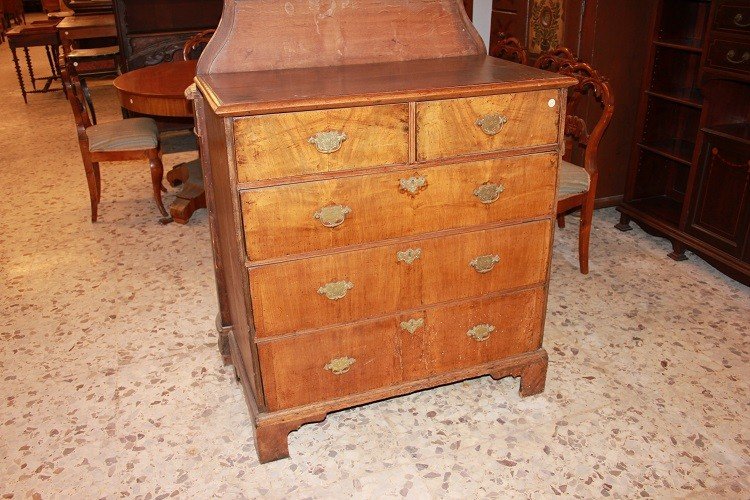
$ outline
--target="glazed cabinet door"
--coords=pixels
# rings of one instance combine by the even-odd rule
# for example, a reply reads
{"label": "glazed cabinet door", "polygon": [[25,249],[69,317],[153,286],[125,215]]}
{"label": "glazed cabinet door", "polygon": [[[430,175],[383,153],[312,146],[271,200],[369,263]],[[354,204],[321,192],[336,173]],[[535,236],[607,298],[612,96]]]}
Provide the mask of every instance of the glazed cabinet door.
{"label": "glazed cabinet door", "polygon": [[750,145],[728,140],[707,133],[700,161],[695,196],[688,227],[689,232],[703,241],[737,258],[742,258],[750,217]]}

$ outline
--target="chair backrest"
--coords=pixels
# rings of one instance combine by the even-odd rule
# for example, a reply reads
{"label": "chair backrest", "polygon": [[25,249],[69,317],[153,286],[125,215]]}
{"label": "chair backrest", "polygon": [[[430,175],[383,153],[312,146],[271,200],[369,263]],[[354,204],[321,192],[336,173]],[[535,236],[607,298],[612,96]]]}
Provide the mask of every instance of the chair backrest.
{"label": "chair backrest", "polygon": [[186,41],[183,48],[183,56],[184,60],[197,59],[215,32],[215,29],[210,29],[198,33]]}
{"label": "chair backrest", "polygon": [[489,54],[491,56],[526,65],[528,60],[526,49],[525,50],[517,38],[508,36],[501,36],[494,45],[490,47]]}
{"label": "chair backrest", "polygon": [[92,124],[87,103],[86,95],[82,84],[72,64],[65,64],[61,69],[62,81],[66,96],[71,106],[76,124],[80,132],[91,126]]}
{"label": "chair backrest", "polygon": [[[535,67],[555,72],[578,80],[577,84],[568,89],[568,96],[566,109],[565,130],[566,141],[565,146],[565,158],[569,159],[574,143],[585,149],[583,166],[593,178],[598,172],[596,159],[599,143],[611,120],[614,112],[614,97],[606,79],[589,65],[577,59],[569,49],[561,47],[541,54],[536,61]],[[589,132],[587,123],[579,114],[579,105],[581,101],[590,91],[603,109],[593,129]]]}

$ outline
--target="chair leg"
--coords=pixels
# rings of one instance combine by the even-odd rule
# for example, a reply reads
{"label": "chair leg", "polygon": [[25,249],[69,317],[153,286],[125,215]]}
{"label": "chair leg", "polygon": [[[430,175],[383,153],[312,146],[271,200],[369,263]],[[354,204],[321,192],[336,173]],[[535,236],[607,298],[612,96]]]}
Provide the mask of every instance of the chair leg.
{"label": "chair leg", "polygon": [[563,213],[561,213],[557,215],[557,223],[559,228],[565,228],[565,214]]}
{"label": "chair leg", "polygon": [[[98,206],[99,200],[97,184],[97,179],[98,165],[88,160],[84,160],[84,165],[90,197],[91,211],[91,221],[96,223],[98,216]],[[93,166],[96,165],[96,168]]]}
{"label": "chair leg", "polygon": [[157,154],[149,159],[151,174],[153,193],[156,204],[161,213],[164,217],[168,217],[169,215],[162,202],[162,195],[163,165],[161,160]]}
{"label": "chair leg", "polygon": [[97,203],[101,201],[101,179],[99,163],[94,161],[92,164],[96,182]]}
{"label": "chair leg", "polygon": [[594,205],[594,197],[591,192],[587,195],[586,199],[581,207],[581,218],[579,236],[579,258],[580,272],[583,274],[589,274],[589,247]]}

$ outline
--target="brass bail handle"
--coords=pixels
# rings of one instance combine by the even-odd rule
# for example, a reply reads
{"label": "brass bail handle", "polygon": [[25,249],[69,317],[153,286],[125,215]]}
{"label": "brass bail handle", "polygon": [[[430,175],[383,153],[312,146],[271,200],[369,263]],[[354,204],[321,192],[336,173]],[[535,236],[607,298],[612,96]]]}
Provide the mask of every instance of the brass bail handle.
{"label": "brass bail handle", "polygon": [[495,327],[490,324],[481,324],[473,327],[467,331],[467,336],[472,338],[478,342],[486,341],[490,337],[491,333],[495,331]]}
{"label": "brass bail handle", "polygon": [[504,125],[508,122],[508,118],[506,116],[496,113],[492,113],[483,116],[476,120],[475,124],[479,126],[485,134],[493,136],[499,133],[502,129]]}
{"label": "brass bail handle", "polygon": [[339,358],[335,358],[325,365],[323,369],[330,371],[335,375],[340,375],[348,372],[352,365],[357,361],[353,358],[347,357],[343,357]]}
{"label": "brass bail handle", "polygon": [[338,300],[343,298],[347,295],[348,291],[354,288],[354,283],[347,281],[339,281],[335,282],[332,282],[322,286],[317,290],[318,294],[322,295],[331,300]]}
{"label": "brass bail handle", "polygon": [[343,205],[332,205],[330,206],[322,207],[312,215],[315,219],[320,221],[322,225],[329,228],[333,228],[339,226],[344,223],[347,215],[352,211],[350,207]]}
{"label": "brass bail handle", "polygon": [[497,255],[482,255],[484,256],[479,256],[470,261],[469,265],[475,269],[478,273],[483,274],[490,272],[494,268],[496,264],[500,262],[500,257]]}
{"label": "brass bail handle", "polygon": [[491,183],[493,182],[488,182],[481,185],[476,188],[473,194],[484,204],[489,204],[493,203],[499,199],[501,193],[505,192],[505,187],[501,184]]}
{"label": "brass bail handle", "polygon": [[319,152],[325,154],[330,154],[339,150],[342,144],[348,137],[344,132],[332,130],[334,131],[325,131],[319,132],[308,138],[308,142],[314,145]]}

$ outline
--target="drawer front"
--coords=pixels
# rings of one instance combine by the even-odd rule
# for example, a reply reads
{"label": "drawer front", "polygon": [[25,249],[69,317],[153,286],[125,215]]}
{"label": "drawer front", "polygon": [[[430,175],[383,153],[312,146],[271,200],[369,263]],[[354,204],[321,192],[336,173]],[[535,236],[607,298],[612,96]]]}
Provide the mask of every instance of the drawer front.
{"label": "drawer front", "polygon": [[551,235],[551,221],[541,221],[519,225],[434,238],[259,267],[249,272],[256,332],[258,338],[353,321],[437,303],[480,296],[492,292],[543,283],[546,279]]}
{"label": "drawer front", "polygon": [[253,116],[234,120],[235,151],[238,183],[324,172],[355,169],[376,166],[408,163],[408,104],[389,105]]}
{"label": "drawer front", "polygon": [[402,371],[401,345],[403,341],[412,353],[421,348],[421,332],[415,332],[416,340],[398,325],[412,318],[391,317],[358,325],[348,325],[300,336],[258,344],[258,353],[267,407],[272,411],[335,398],[397,384],[404,379]]}
{"label": "drawer front", "polygon": [[430,362],[430,370],[432,374],[448,372],[490,362],[514,355],[535,350],[541,347],[546,294],[542,288],[512,295],[477,301],[468,304],[436,310],[428,316],[429,324],[428,341],[425,348],[425,355]]}
{"label": "drawer front", "polygon": [[557,160],[557,154],[542,154],[428,168],[410,171],[319,181],[245,191],[241,195],[247,254],[251,261],[363,243],[439,230],[550,215],[554,207]]}
{"label": "drawer front", "polygon": [[490,298],[381,319],[356,325],[349,325],[258,344],[258,352],[267,405],[273,411],[328,400],[472,366],[535,350],[540,347],[545,293],[543,287],[510,295]]}
{"label": "drawer front", "polygon": [[714,29],[718,30],[742,33],[750,33],[750,6],[747,2],[729,1],[720,3],[715,14]]}
{"label": "drawer front", "polygon": [[417,159],[423,161],[474,153],[488,152],[526,147],[557,144],[558,139],[559,93],[556,89],[530,92],[417,103]]}
{"label": "drawer front", "polygon": [[750,73],[750,43],[745,43],[732,40],[721,39],[717,38],[712,41],[709,48],[709,53],[706,63],[708,67],[736,72],[746,73]]}

